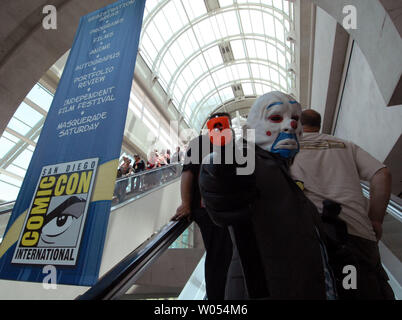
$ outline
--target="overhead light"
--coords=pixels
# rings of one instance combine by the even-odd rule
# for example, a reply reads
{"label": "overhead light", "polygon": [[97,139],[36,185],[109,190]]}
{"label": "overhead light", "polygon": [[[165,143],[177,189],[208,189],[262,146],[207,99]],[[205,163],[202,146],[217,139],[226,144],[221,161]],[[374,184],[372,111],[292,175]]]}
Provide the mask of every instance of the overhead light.
{"label": "overhead light", "polygon": [[235,60],[234,57],[230,42],[231,41],[223,41],[218,45],[222,58],[225,63],[229,63],[234,61]]}
{"label": "overhead light", "polygon": [[287,70],[290,74],[291,73],[296,74],[297,68],[295,63],[292,63],[288,65]]}
{"label": "overhead light", "polygon": [[286,36],[286,40],[290,42],[296,42],[297,36],[296,38],[296,34],[294,30],[287,32]]}

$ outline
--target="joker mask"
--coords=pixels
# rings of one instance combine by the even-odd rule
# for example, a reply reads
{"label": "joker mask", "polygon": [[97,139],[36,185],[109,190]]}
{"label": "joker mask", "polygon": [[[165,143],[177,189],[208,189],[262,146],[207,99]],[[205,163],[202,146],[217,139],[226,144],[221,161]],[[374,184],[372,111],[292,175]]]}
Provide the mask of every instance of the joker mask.
{"label": "joker mask", "polygon": [[246,127],[250,129],[255,129],[255,144],[265,150],[276,153],[285,158],[293,158],[299,150],[299,144],[298,140],[302,134],[302,127],[300,122],[301,108],[300,104],[290,96],[278,91],[265,94],[259,97],[254,103],[249,113]]}

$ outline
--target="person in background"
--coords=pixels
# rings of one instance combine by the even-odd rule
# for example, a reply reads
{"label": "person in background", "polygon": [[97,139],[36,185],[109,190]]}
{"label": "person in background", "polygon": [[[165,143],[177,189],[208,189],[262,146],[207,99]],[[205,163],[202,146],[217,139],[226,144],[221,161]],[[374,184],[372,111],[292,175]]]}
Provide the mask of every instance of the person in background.
{"label": "person in background", "polygon": [[180,151],[180,146],[177,146],[176,151],[172,156],[171,158],[171,162],[174,163],[181,163],[183,161],[184,155],[182,151]]}
{"label": "person in background", "polygon": [[168,166],[171,162],[171,153],[170,149],[167,149],[166,151],[165,158],[166,163]]}
{"label": "person in background", "polygon": [[[391,191],[391,175],[389,170],[379,161],[355,144],[327,134],[319,133],[321,126],[321,114],[309,108],[300,115],[304,133],[300,145],[300,149],[291,168],[291,173],[294,179],[299,181],[303,185],[305,195],[315,204],[319,211],[323,211],[323,201],[328,199],[340,205],[339,219],[345,223],[347,231],[344,241],[353,257],[357,276],[357,288],[348,292],[344,292],[342,285],[338,286],[341,295],[351,296],[349,292],[354,292],[353,297],[359,299],[394,299],[394,294],[388,283],[388,277],[381,264],[378,243],[382,235],[382,225]],[[361,180],[370,182],[370,201],[364,197],[360,183]],[[342,275],[342,269],[337,271]]]}
{"label": "person in background", "polygon": [[126,193],[126,189],[128,185],[128,179],[123,179],[130,175],[132,172],[131,159],[125,156],[123,156],[123,161],[118,170],[120,178],[121,180],[117,182],[117,190],[116,192],[119,203],[123,201],[124,201]]}
{"label": "person in background", "polygon": [[[204,157],[208,155],[214,149],[209,135],[201,135],[190,141],[187,151],[181,178],[181,204],[177,209],[176,213],[171,220],[188,219],[193,219],[199,227],[201,232],[206,252],[205,269],[205,274],[206,292],[208,300],[223,300],[225,296],[226,279],[232,255],[232,244],[229,232],[227,228],[218,226],[211,220],[204,206],[201,202],[201,197],[198,182],[198,178],[202,161]],[[230,116],[225,113],[212,115],[209,120],[216,118],[222,118],[226,123],[230,124]],[[178,148],[177,153],[181,150]]]}
{"label": "person in background", "polygon": [[[135,154],[134,156],[133,173],[136,174],[137,174],[145,170],[145,164],[138,154]],[[132,182],[132,191],[137,192],[141,189],[140,188],[143,184],[143,175],[141,175],[139,176],[133,177]]]}

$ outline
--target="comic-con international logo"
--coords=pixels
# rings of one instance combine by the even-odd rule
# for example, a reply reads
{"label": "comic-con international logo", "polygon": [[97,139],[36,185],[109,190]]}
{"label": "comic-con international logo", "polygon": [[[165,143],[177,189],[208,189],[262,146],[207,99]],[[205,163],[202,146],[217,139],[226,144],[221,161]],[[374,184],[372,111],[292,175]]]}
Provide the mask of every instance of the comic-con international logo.
{"label": "comic-con international logo", "polygon": [[76,265],[81,238],[84,227],[97,167],[98,158],[84,160],[46,166],[42,168],[41,174],[16,248],[13,256],[12,263],[29,264]]}

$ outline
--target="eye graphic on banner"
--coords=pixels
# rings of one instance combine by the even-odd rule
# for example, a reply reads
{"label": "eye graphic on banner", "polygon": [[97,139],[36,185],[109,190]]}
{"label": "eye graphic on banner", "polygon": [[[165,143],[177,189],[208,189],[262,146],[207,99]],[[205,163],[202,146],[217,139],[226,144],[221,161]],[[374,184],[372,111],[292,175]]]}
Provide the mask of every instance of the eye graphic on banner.
{"label": "eye graphic on banner", "polygon": [[82,232],[84,225],[97,166],[98,159],[87,159],[82,161],[66,163],[44,167],[28,214],[11,263],[66,265],[75,265],[77,259]]}
{"label": "eye graphic on banner", "polygon": [[120,0],[81,18],[69,56],[18,196],[0,248],[0,278],[12,280],[43,282],[43,265],[56,265],[58,284],[92,286],[98,279],[116,175],[117,162],[120,154],[144,11],[146,0]]}

